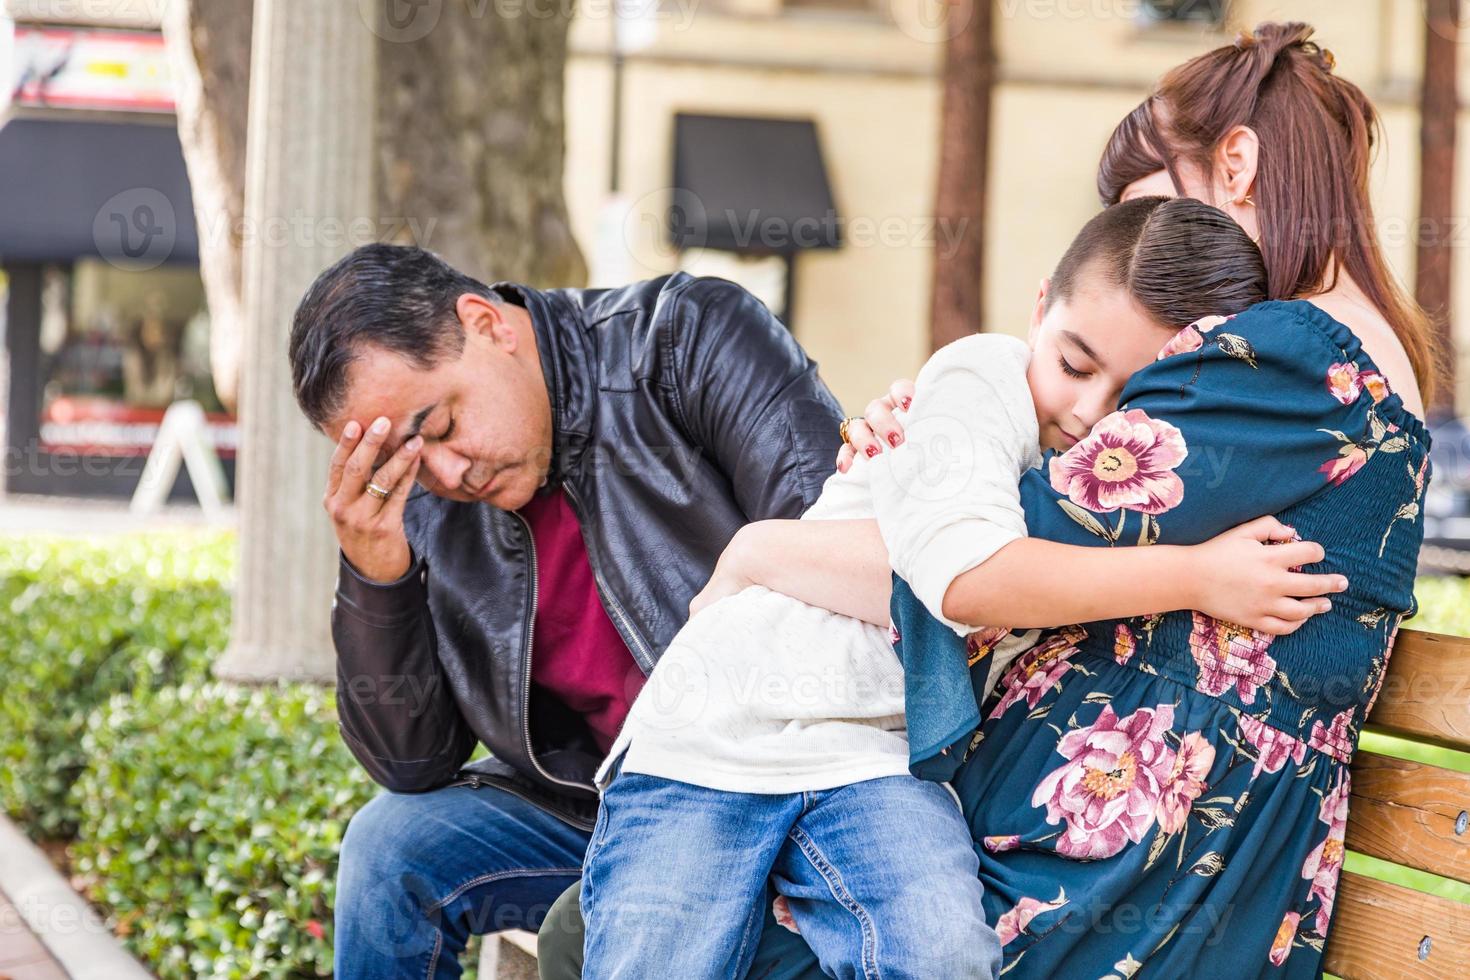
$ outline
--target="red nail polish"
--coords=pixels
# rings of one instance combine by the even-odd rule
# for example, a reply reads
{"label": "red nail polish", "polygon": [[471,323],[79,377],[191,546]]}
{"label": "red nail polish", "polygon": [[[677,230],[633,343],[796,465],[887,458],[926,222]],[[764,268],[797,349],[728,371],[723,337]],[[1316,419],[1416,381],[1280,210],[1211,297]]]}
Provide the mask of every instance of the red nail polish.
{"label": "red nail polish", "polygon": [[870,446],[866,451],[867,456],[871,458],[877,456],[880,451],[878,447],[874,446]]}
{"label": "red nail polish", "polygon": [[908,410],[911,405],[912,398],[907,397],[902,400],[902,406],[901,406],[904,410]]}
{"label": "red nail polish", "polygon": [[894,447],[898,447],[902,441],[901,435],[897,433],[891,433],[888,438],[890,445]]}

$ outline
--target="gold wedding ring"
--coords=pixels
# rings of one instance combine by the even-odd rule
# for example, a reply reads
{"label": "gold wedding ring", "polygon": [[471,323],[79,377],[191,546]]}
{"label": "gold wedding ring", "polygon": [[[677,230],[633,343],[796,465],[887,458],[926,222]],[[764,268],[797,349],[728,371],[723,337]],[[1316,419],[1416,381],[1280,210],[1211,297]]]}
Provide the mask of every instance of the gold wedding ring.
{"label": "gold wedding ring", "polygon": [[391,496],[391,490],[383,488],[374,482],[369,482],[366,488],[366,492],[380,499],[385,500]]}
{"label": "gold wedding ring", "polygon": [[862,421],[864,417],[858,416],[845,418],[839,425],[839,432],[841,439],[844,443],[850,443],[849,432],[850,423],[857,421]]}

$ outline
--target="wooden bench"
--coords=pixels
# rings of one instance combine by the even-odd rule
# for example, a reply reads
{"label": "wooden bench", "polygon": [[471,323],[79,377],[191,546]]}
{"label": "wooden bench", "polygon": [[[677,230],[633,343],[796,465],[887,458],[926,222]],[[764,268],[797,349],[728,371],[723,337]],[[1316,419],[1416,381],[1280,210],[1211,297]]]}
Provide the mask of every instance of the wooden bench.
{"label": "wooden bench", "polygon": [[[1464,883],[1470,883],[1470,774],[1359,749],[1354,761],[1345,846],[1352,851]],[[1325,971],[1347,980],[1379,980],[1398,977],[1459,979],[1470,976],[1470,905],[1345,871],[1339,885],[1325,957]],[[1383,687],[1365,730],[1407,739],[1418,744],[1470,752],[1470,639],[1403,629],[1397,636]]]}
{"label": "wooden bench", "polygon": [[[1349,850],[1400,865],[1470,884],[1470,774],[1363,750],[1355,756],[1346,843]],[[1401,978],[1470,978],[1470,906],[1345,870],[1337,891],[1334,920],[1325,952],[1325,971],[1347,980],[1382,980]],[[1419,744],[1470,752],[1470,639],[1403,629],[1397,635],[1388,673],[1366,730],[1407,739]],[[534,937],[525,932],[486,937],[480,976],[486,980],[526,977],[529,957],[535,956]]]}

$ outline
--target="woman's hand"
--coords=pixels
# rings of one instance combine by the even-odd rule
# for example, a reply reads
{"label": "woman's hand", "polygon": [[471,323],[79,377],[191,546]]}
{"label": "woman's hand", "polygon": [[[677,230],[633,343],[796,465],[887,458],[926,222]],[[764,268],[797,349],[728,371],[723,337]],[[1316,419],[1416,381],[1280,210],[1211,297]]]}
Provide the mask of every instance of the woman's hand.
{"label": "woman's hand", "polygon": [[1314,615],[1331,610],[1330,594],[1347,590],[1347,578],[1337,573],[1307,574],[1296,571],[1299,567],[1324,561],[1325,553],[1320,543],[1301,541],[1295,530],[1267,515],[1222,533],[1211,540],[1188,548],[1197,588],[1195,608],[1215,618],[1269,634],[1282,635],[1293,633]]}
{"label": "woman's hand", "polygon": [[708,583],[690,602],[689,611],[691,618],[701,610],[725,597],[736,594],[755,583],[749,576],[744,567],[744,559],[749,543],[750,535],[747,531],[748,525],[736,533],[721,555]]}
{"label": "woman's hand", "polygon": [[870,458],[881,452],[883,443],[896,448],[903,441],[903,427],[892,414],[897,409],[907,410],[914,396],[914,383],[907,379],[899,379],[892,384],[887,395],[869,403],[862,418],[851,421],[848,427],[848,441],[840,448],[837,458],[837,469],[844,473],[849,470],[858,452],[865,452]]}

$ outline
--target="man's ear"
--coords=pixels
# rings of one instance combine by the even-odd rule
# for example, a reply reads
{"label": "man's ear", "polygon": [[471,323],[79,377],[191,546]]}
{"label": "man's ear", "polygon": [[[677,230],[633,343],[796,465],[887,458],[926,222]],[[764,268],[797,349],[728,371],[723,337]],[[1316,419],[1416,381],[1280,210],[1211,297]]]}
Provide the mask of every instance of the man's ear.
{"label": "man's ear", "polygon": [[514,353],[519,345],[519,338],[502,305],[494,302],[479,294],[466,292],[460,295],[456,303],[456,313],[466,333],[482,336],[508,353]]}

